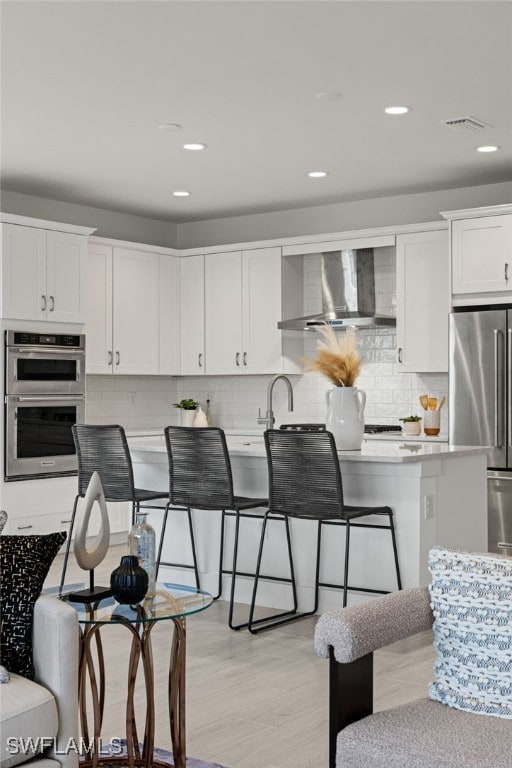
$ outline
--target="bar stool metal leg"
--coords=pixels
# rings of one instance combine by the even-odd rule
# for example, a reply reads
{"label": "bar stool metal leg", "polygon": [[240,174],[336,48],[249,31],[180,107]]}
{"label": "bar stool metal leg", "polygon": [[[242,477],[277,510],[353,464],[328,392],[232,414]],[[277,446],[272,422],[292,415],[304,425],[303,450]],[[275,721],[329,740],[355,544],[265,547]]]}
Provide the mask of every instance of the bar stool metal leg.
{"label": "bar stool metal leg", "polygon": [[237,625],[233,624],[233,616],[235,596],[235,587],[237,568],[238,545],[239,539],[240,517],[239,511],[236,509],[235,529],[233,553],[232,572],[230,592],[229,610],[228,619],[228,624],[230,628],[237,631],[243,628],[247,627],[247,622],[243,623]]}
{"label": "bar stool metal leg", "polygon": [[348,582],[349,560],[350,534],[350,522],[347,518],[346,523],[346,530],[345,553],[344,575],[343,592],[343,607],[346,607],[347,603],[348,589]]}
{"label": "bar stool metal leg", "polygon": [[156,561],[156,580],[158,580],[158,574],[159,570],[162,551],[163,544],[167,522],[168,513],[170,505],[170,502],[168,502],[165,507],[164,516],[163,515],[162,526],[160,536],[159,544]]}
{"label": "bar stool metal leg", "polygon": [[402,590],[402,585],[398,557],[396,537],[392,511],[388,513],[389,517],[390,527],[391,532],[393,549],[397,580],[398,588],[399,591]]}
{"label": "bar stool metal leg", "polygon": [[219,566],[218,581],[218,585],[217,594],[213,597],[214,601],[219,599],[222,593],[223,564],[224,554],[225,525],[226,512],[223,508],[221,518],[220,545]]}
{"label": "bar stool metal leg", "polygon": [[80,496],[78,494],[75,498],[72,514],[71,520],[66,542],[66,546],[63,565],[60,582],[59,591],[61,591],[63,587],[65,579],[71,544],[77,507]]}
{"label": "bar stool metal leg", "polygon": [[188,520],[193,561],[194,575],[195,573],[196,588],[200,590],[200,584],[198,568],[196,552],[194,535],[192,518],[190,506],[187,510]]}
{"label": "bar stool metal leg", "polygon": [[263,519],[259,550],[253,589],[247,626],[248,630],[253,634],[293,621],[308,615],[310,613],[297,613],[298,603],[293,557],[289,524],[289,519],[287,515],[283,517],[285,524],[290,571],[290,582],[292,587],[293,609],[254,620],[254,613],[262,557],[266,526],[268,518],[269,512],[268,510]]}
{"label": "bar stool metal leg", "polygon": [[[189,507],[174,507],[171,502],[167,502],[164,513],[156,561],[156,577],[158,578],[159,569],[161,564],[171,567],[175,567],[193,569],[195,578],[196,588],[200,590],[200,583],[193,525],[191,510]],[[187,512],[189,530],[191,545],[193,564],[187,564],[167,562],[161,562],[162,552],[169,511],[171,508],[175,510]]]}

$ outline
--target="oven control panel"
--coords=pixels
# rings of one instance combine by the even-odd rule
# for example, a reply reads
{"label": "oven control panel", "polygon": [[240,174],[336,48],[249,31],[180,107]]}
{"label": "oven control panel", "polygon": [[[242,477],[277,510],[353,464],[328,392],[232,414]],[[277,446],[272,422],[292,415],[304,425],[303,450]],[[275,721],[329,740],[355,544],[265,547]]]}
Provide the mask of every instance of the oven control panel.
{"label": "oven control panel", "polygon": [[38,346],[52,346],[68,348],[72,347],[77,348],[83,347],[83,336],[79,335],[65,334],[38,334],[26,332],[22,332],[10,331],[7,337],[7,344]]}

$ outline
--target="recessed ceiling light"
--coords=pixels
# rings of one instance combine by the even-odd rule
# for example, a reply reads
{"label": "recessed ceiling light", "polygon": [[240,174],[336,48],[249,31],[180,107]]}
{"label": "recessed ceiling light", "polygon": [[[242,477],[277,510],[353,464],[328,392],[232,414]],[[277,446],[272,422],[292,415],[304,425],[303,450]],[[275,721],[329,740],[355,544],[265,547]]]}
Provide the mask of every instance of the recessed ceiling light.
{"label": "recessed ceiling light", "polygon": [[181,130],[182,126],[178,124],[173,123],[170,123],[166,124],[161,124],[158,126],[160,130],[170,132],[178,131]]}
{"label": "recessed ceiling light", "polygon": [[203,143],[195,142],[184,143],[183,148],[187,150],[196,151],[204,150],[205,149],[207,145]]}
{"label": "recessed ceiling light", "polygon": [[178,190],[176,191],[172,192],[173,196],[180,197],[186,197],[190,196],[190,192],[183,190]]}
{"label": "recessed ceiling light", "polygon": [[390,106],[392,107],[388,107],[384,110],[386,114],[393,115],[402,115],[408,113],[410,110],[410,108],[406,106]]}
{"label": "recessed ceiling light", "polygon": [[322,171],[309,171],[307,175],[311,178],[322,178],[328,175],[328,172]]}
{"label": "recessed ceiling light", "polygon": [[341,99],[341,93],[334,91],[328,92],[320,92],[315,94],[315,98],[320,101],[331,102],[337,101],[337,100]]}
{"label": "recessed ceiling light", "polygon": [[496,151],[500,148],[499,147],[495,145],[484,145],[476,148],[477,151],[483,153],[491,153]]}

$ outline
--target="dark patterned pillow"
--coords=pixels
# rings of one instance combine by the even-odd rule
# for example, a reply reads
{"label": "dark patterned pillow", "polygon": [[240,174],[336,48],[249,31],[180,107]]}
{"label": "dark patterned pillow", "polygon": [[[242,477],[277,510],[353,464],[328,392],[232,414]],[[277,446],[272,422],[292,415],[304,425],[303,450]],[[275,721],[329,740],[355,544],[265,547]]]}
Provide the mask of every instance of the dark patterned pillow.
{"label": "dark patterned pillow", "polygon": [[1,658],[3,663],[8,670],[30,679],[34,679],[34,672],[32,648],[32,630],[34,605],[41,592],[46,576],[55,557],[66,538],[65,532],[43,535],[13,536],[0,536],[0,564],[1,568],[0,613],[1,618],[0,637]]}

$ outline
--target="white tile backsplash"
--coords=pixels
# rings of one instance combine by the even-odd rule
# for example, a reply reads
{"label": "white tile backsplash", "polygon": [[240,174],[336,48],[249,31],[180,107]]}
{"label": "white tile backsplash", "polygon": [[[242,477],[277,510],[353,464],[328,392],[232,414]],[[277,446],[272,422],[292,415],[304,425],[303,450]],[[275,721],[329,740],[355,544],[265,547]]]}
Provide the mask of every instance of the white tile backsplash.
{"label": "white tile backsplash", "polygon": [[[87,421],[99,423],[121,423],[128,429],[162,429],[166,425],[179,423],[179,411],[172,406],[174,402],[191,397],[204,404],[210,398],[212,416],[215,424],[224,428],[257,428],[256,419],[259,407],[264,416],[266,408],[266,392],[271,376],[199,376],[195,377],[123,376],[87,376]],[[396,424],[401,416],[423,413],[418,399],[421,394],[430,393],[438,397],[447,396],[448,376],[440,374],[411,374],[402,372],[396,356],[396,336],[394,328],[358,330],[357,336],[364,365],[357,386],[367,393],[365,417],[367,423]],[[292,414],[288,413],[286,387],[279,382],[274,389],[274,411],[277,423],[312,421],[324,422],[326,413],[325,396],[330,383],[318,373],[289,376],[293,386],[295,406]],[[375,258],[377,312],[390,315],[395,313],[395,256],[393,248],[380,248]],[[304,256],[304,315],[321,312],[320,265],[318,255]],[[317,335],[313,332],[305,338],[305,358],[315,358]],[[441,433],[447,434],[447,406],[441,413]]]}

